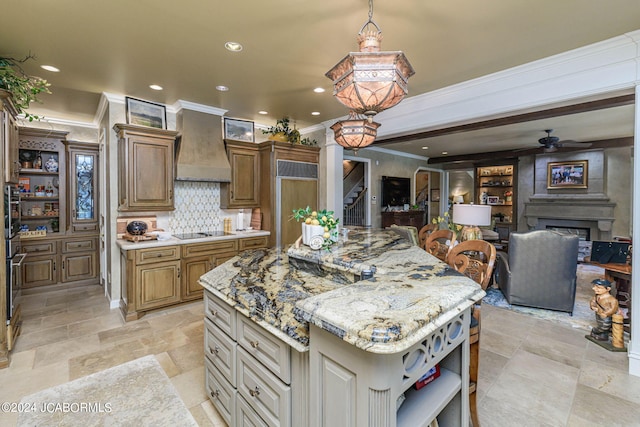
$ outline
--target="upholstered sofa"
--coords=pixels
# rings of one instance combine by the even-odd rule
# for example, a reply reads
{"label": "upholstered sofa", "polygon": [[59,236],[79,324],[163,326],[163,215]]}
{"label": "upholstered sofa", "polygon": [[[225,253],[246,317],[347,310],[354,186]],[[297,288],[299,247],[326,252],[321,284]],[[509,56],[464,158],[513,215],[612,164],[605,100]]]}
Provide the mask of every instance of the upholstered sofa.
{"label": "upholstered sofa", "polygon": [[537,230],[524,233],[511,233],[509,240],[508,253],[498,252],[496,262],[494,279],[510,304],[568,312],[572,313],[575,301],[578,246],[579,237],[575,235],[567,235],[548,230]]}

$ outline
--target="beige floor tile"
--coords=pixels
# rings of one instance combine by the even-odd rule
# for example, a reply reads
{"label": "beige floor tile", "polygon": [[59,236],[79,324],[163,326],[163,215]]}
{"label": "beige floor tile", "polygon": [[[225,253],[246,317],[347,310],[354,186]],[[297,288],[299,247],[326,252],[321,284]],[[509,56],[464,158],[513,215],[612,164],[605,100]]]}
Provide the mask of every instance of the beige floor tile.
{"label": "beige floor tile", "polygon": [[4,369],[0,369],[0,383],[2,383],[2,378],[6,375],[13,373],[17,373],[22,372],[29,375],[33,368],[36,351],[36,348],[28,350],[17,352],[13,351],[10,355],[10,363],[9,367]]}
{"label": "beige floor tile", "polygon": [[579,379],[579,384],[591,387],[597,390],[635,403],[640,405],[640,377],[633,377],[628,375],[627,372],[591,361],[585,361]]}
{"label": "beige floor tile", "polygon": [[99,332],[98,335],[102,344],[107,345],[112,345],[141,338],[148,336],[152,333],[150,325],[147,321],[141,321],[143,322],[128,323],[121,327]]}
{"label": "beige floor tile", "polygon": [[46,316],[43,316],[42,321],[42,325],[48,327],[53,327],[70,324],[94,318],[93,310],[90,308],[85,307],[85,308],[69,309],[64,312]]}
{"label": "beige floor tile", "polygon": [[[587,340],[577,341],[573,339],[566,341],[559,340],[554,336],[542,335],[538,333],[530,333],[523,342],[521,349],[526,351],[576,368],[580,368],[586,349]],[[576,334],[580,334],[578,331]]]}
{"label": "beige floor tile", "polygon": [[3,377],[2,382],[3,386],[0,389],[0,402],[19,402],[22,397],[53,386],[69,381],[69,374],[67,362],[62,362],[53,365],[35,368],[30,373],[27,378],[24,372],[14,372]]}
{"label": "beige floor tile", "polygon": [[[214,406],[208,398],[207,400],[200,405],[200,410],[205,414],[207,418],[203,422],[200,426],[211,425],[215,427],[227,427],[227,424]],[[196,420],[200,423],[199,419]]]}
{"label": "beige floor tile", "polygon": [[96,317],[94,312],[94,317],[90,319],[73,323],[69,325],[69,337],[74,338],[91,334],[96,334],[96,333],[123,326],[125,321],[117,310],[111,310],[102,315]]}
{"label": "beige floor tile", "polygon": [[72,339],[70,339],[36,347],[36,355],[34,361],[34,367],[45,366],[61,362],[68,362],[69,359],[94,351],[99,351],[101,347],[97,335],[93,335]]}
{"label": "beige floor tile", "polygon": [[171,378],[171,381],[176,388],[180,396],[187,407],[190,408],[200,404],[208,399],[205,392],[204,375],[204,366],[180,374]]}
{"label": "beige floor tile", "polygon": [[173,377],[181,373],[179,368],[175,364],[167,352],[163,352],[155,355],[156,358],[165,372],[169,378]]}
{"label": "beige floor tile", "polygon": [[636,426],[640,425],[640,405],[611,395],[599,390],[579,384],[576,390],[573,406],[571,412],[572,420],[582,419],[600,426]]}
{"label": "beige floor tile", "polygon": [[477,395],[476,399],[479,402],[489,389],[494,385],[509,359],[503,356],[488,350],[486,350],[482,342],[482,336],[481,339],[481,344],[479,365],[478,384]]}
{"label": "beige floor tile", "polygon": [[155,330],[163,330],[173,328],[177,328],[189,325],[195,322],[202,323],[203,319],[203,316],[194,314],[188,310],[184,309],[182,310],[174,311],[163,316],[159,316],[147,319],[149,326]]}
{"label": "beige floor tile", "polygon": [[492,352],[508,358],[512,356],[517,350],[521,346],[523,337],[515,337],[502,333],[502,331],[498,332],[489,326],[485,326],[485,322],[483,317],[483,323],[481,331],[481,346],[485,348],[490,348]]}
{"label": "beige floor tile", "polygon": [[136,359],[141,356],[136,355],[136,351],[143,347],[136,339],[130,341],[109,347],[101,346],[100,350],[88,353],[69,359],[68,363],[69,369],[69,376],[71,380],[81,377]]}
{"label": "beige floor tile", "polygon": [[67,324],[53,328],[43,329],[29,333],[23,329],[22,333],[16,341],[14,348],[14,352],[18,352],[30,349],[43,345],[63,341],[68,339],[68,329]]}
{"label": "beige floor tile", "polygon": [[504,373],[512,374],[516,374],[531,381],[539,383],[565,394],[572,394],[576,386],[579,375],[579,369],[520,349],[509,361],[504,368]]}
{"label": "beige floor tile", "polygon": [[593,361],[594,362],[623,370],[623,371],[628,372],[628,356],[627,352],[612,352],[607,350],[592,342],[588,342],[585,353],[585,360]]}
{"label": "beige floor tile", "polygon": [[200,368],[204,366],[204,357],[203,342],[190,342],[190,343],[167,352],[181,372],[186,372],[196,368]]}

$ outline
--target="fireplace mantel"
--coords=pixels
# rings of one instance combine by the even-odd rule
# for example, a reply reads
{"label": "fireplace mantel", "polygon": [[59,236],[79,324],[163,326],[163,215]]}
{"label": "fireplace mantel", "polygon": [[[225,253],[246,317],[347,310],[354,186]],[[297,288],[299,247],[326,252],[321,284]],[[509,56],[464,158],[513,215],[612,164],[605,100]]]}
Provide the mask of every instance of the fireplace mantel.
{"label": "fireplace mantel", "polygon": [[591,240],[609,240],[613,237],[611,232],[614,219],[614,209],[616,205],[605,194],[590,194],[534,195],[525,204],[524,216],[530,229],[544,229],[548,226],[582,227],[590,229]]}

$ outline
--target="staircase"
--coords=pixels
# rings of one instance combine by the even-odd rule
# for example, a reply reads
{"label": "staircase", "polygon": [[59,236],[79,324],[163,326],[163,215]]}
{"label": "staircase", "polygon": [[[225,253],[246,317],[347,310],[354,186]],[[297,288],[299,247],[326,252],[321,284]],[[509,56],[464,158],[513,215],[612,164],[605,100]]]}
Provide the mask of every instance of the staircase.
{"label": "staircase", "polygon": [[366,208],[366,201],[367,189],[364,185],[364,164],[360,162],[345,162],[343,169],[343,225],[361,226],[365,226]]}

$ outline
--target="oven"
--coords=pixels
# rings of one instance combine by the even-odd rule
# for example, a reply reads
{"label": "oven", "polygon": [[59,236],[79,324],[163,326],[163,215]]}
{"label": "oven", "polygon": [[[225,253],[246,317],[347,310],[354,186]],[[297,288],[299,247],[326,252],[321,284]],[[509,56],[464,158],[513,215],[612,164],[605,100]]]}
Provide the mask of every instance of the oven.
{"label": "oven", "polygon": [[9,321],[13,315],[15,307],[15,302],[21,291],[21,273],[20,269],[26,254],[20,253],[20,194],[17,186],[10,185],[6,185],[4,189],[5,225],[6,267],[6,287],[7,321]]}

